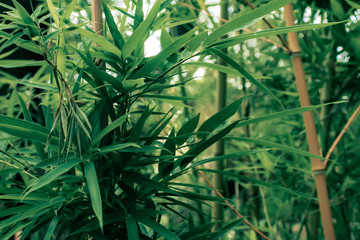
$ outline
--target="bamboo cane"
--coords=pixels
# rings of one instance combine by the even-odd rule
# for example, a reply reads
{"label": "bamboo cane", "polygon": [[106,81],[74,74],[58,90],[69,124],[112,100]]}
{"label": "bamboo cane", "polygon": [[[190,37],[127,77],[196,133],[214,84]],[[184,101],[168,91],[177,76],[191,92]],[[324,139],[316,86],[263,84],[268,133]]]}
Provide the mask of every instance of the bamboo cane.
{"label": "bamboo cane", "polygon": [[102,9],[102,5],[101,0],[92,0],[91,5],[92,20],[93,26],[93,31],[99,35],[103,36],[103,26]]}
{"label": "bamboo cane", "polygon": [[[324,168],[325,166],[323,161],[319,159],[311,158],[312,170],[314,175],[318,198],[324,234],[326,240],[336,240],[333,224],[329,200]],[[288,37],[291,54],[291,58],[300,99],[301,106],[304,107],[311,105],[307,87],[301,57],[301,52],[297,35],[294,31],[293,33],[288,33]],[[313,115],[311,111],[303,113],[303,116],[308,143],[309,151],[314,154],[320,155],[320,148],[318,143],[316,130]],[[293,9],[291,4],[287,4],[284,8],[286,26],[293,26],[294,22]]]}
{"label": "bamboo cane", "polygon": [[[222,110],[226,105],[226,97],[227,93],[226,88],[227,74],[222,72],[218,72],[217,89],[217,111]],[[217,220],[224,220],[223,211],[223,205],[215,202],[212,212],[212,216]],[[221,174],[214,174],[214,185],[215,189],[222,191],[224,188],[223,178]],[[222,19],[228,19],[228,0],[221,0],[220,15]],[[225,151],[225,143],[223,139],[217,142],[215,146],[215,155],[223,155]],[[216,161],[213,167],[214,169],[222,171],[224,167],[224,161]],[[222,58],[218,58],[217,62],[221,65],[226,65],[226,62]],[[216,223],[213,228],[213,232],[220,228],[220,224]],[[215,196],[218,194],[214,190],[213,195]],[[221,20],[219,24],[224,24]],[[221,50],[226,53],[226,49]],[[222,37],[225,38],[226,36]]]}

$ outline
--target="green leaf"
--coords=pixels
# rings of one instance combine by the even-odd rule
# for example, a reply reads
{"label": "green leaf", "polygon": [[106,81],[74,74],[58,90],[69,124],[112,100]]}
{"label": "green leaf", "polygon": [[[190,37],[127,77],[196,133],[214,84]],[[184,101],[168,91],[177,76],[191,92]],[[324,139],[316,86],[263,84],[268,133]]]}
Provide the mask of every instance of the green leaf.
{"label": "green leaf", "polygon": [[44,202],[40,204],[36,205],[35,205],[29,210],[25,212],[20,213],[1,221],[0,228],[0,230],[6,228],[23,220],[29,218],[38,213],[44,209],[53,207],[54,206],[62,203],[66,199],[64,199],[61,197],[56,197],[58,198],[53,198],[52,200],[48,202]]}
{"label": "green leaf", "polygon": [[77,49],[73,48],[80,56],[86,64],[87,64],[94,76],[95,77],[105,81],[109,83],[117,90],[121,93],[125,93],[126,92],[122,85],[121,80],[120,80],[109,74],[104,71],[101,70],[93,63],[94,62],[84,55],[79,51]]}
{"label": "green leaf", "polygon": [[126,226],[128,235],[128,239],[135,240],[140,240],[138,229],[137,223],[135,219],[131,216],[129,214],[126,219]]}
{"label": "green leaf", "polygon": [[205,40],[203,46],[207,46],[214,42],[222,36],[232,31],[239,29],[244,28],[255,23],[267,14],[284,6],[292,2],[294,0],[276,0],[268,3],[256,9],[237,17],[230,21],[224,24],[208,36]]}
{"label": "green leaf", "polygon": [[88,38],[99,45],[108,52],[115,54],[116,56],[120,58],[121,54],[121,52],[118,47],[113,44],[105,38],[87,30],[79,28],[78,27],[75,31]]}
{"label": "green leaf", "polygon": [[122,177],[127,180],[131,182],[132,182],[144,187],[159,191],[164,191],[162,192],[174,194],[178,196],[180,196],[181,195],[177,192],[168,188],[168,187],[158,182],[152,180],[138,173],[128,171],[124,171],[122,174]]}
{"label": "green leaf", "polygon": [[[33,122],[32,118],[31,118],[29,110],[27,108],[25,103],[21,97],[15,89],[15,93],[16,93],[21,107],[24,115],[24,118],[28,121]],[[34,145],[39,156],[43,161],[46,157],[45,151],[44,150],[40,143],[36,142],[34,142]]]}
{"label": "green leaf", "polygon": [[211,236],[206,239],[210,240],[217,240],[224,236],[227,232],[240,225],[245,219],[246,218],[240,218],[242,219],[238,219],[222,227],[215,232]]}
{"label": "green leaf", "polygon": [[206,223],[192,229],[180,235],[181,240],[186,240],[190,239],[195,236],[204,234],[205,233],[210,231],[213,226],[218,222],[215,221],[211,221],[213,222]]}
{"label": "green leaf", "polygon": [[48,8],[55,23],[55,24],[58,28],[60,27],[60,23],[59,16],[55,9],[54,4],[53,6],[52,0],[46,0],[48,7]]}
{"label": "green leaf", "polygon": [[160,41],[162,49],[164,49],[170,45],[173,41],[168,31],[163,26],[161,29]]}
{"label": "green leaf", "polygon": [[223,109],[212,116],[208,119],[199,127],[198,131],[200,132],[204,131],[205,132],[211,132],[222,124],[228,119],[234,115],[238,110],[242,101],[242,97],[227,106]]}
{"label": "green leaf", "polygon": [[77,165],[81,162],[83,162],[79,159],[74,159],[65,163],[55,166],[54,169],[48,172],[42,176],[38,179],[34,181],[29,185],[25,194],[25,196],[32,192],[37,190],[45,186],[58,179],[58,177],[67,172]]}
{"label": "green leaf", "polygon": [[218,174],[229,177],[233,178],[241,182],[250,182],[257,185],[262,186],[269,187],[278,190],[286,192],[286,193],[298,196],[303,197],[314,200],[318,200],[318,199],[307,194],[297,191],[284,187],[280,186],[277,184],[273,184],[269,183],[256,179],[234,173],[227,171],[221,171],[209,169],[196,169],[202,171],[215,173]]}
{"label": "green leaf", "polygon": [[51,238],[53,234],[60,219],[59,216],[54,216],[54,217],[50,223],[48,228],[44,237],[44,240],[51,240]]}
{"label": "green leaf", "polygon": [[[5,132],[11,135],[30,140],[42,143],[42,144],[46,144],[48,136],[50,132],[49,129],[46,128],[38,124],[30,122],[25,120],[17,119],[6,116],[0,115],[0,130]],[[55,149],[58,144],[59,139],[57,137],[53,136],[50,139],[50,143]]]}
{"label": "green leaf", "polygon": [[126,119],[127,119],[128,115],[129,114],[126,114],[121,117],[117,119],[111,123],[94,137],[91,143],[91,145],[94,145],[100,141],[101,141],[102,138],[107,135],[107,134],[123,124]]}
{"label": "green leaf", "polygon": [[0,60],[0,63],[1,67],[6,68],[14,68],[29,67],[38,66],[42,66],[47,63],[45,62],[47,61],[29,60],[17,60],[8,59],[4,60]]}
{"label": "green leaf", "polygon": [[[230,133],[233,128],[235,128],[235,127],[238,122],[239,121],[236,121],[223,129],[209,138],[205,139],[191,147],[186,153],[187,157],[183,159],[179,159],[176,163],[179,163],[180,167],[183,169],[198,155],[209,147],[216,142],[221,139],[229,133]],[[174,165],[177,166],[177,164]]]}
{"label": "green leaf", "polygon": [[91,202],[92,207],[99,222],[100,227],[103,232],[103,219],[102,204],[102,200],[99,185],[95,167],[93,162],[89,161],[84,167],[84,171]]}
{"label": "green leaf", "polygon": [[162,225],[155,221],[149,218],[147,218],[140,216],[135,216],[135,219],[140,222],[152,229],[154,231],[158,233],[163,236],[166,240],[179,240],[181,239],[177,236],[171,231],[166,228]]}
{"label": "green leaf", "polygon": [[[224,73],[230,74],[241,77],[244,77],[241,73],[233,68],[226,66],[214,63],[204,62],[186,62],[188,63],[184,63],[183,66],[194,66],[210,68]],[[253,75],[255,79],[263,79],[268,78],[270,77],[259,76]]]}
{"label": "green leaf", "polygon": [[[174,156],[176,155],[176,145],[174,137],[175,137],[175,129],[174,127],[168,137],[163,146],[163,148],[167,149],[169,151],[162,150],[160,156],[165,156],[169,155]],[[173,159],[167,159],[160,161],[158,166],[159,174],[161,177],[169,175],[172,171],[174,167],[174,164]]]}
{"label": "green leaf", "polygon": [[0,48],[0,52],[1,52],[7,47],[12,45],[13,44],[25,34],[23,32],[19,32],[21,33],[18,33],[9,39],[4,43],[2,44]]}
{"label": "green leaf", "polygon": [[147,36],[154,21],[158,13],[160,8],[161,0],[157,0],[144,21],[140,23],[140,24],[135,30],[130,37],[126,42],[123,48],[123,57],[124,59],[128,58],[135,49],[136,48],[140,46],[138,45],[142,44],[141,42],[144,38],[144,36]]}
{"label": "green leaf", "polygon": [[193,35],[197,30],[199,26],[197,26],[176,40],[166,48],[160,52],[160,53],[153,57],[152,57],[150,61],[146,63],[143,67],[132,76],[134,79],[143,77],[148,74],[165,60],[173,54],[177,52],[186,42],[190,40]]}
{"label": "green leaf", "polygon": [[194,52],[200,47],[202,42],[208,37],[208,32],[206,31],[200,33],[189,41],[186,46],[190,52]]}
{"label": "green leaf", "polygon": [[293,26],[287,27],[283,27],[272,29],[251,33],[242,34],[239,36],[223,39],[216,42],[210,46],[222,49],[220,48],[226,48],[240,43],[246,40],[263,37],[267,37],[269,36],[285,34],[290,32],[294,32],[310,30],[315,29],[322,28],[330,26],[341,23],[345,22],[343,21],[341,22],[326,23],[320,24],[310,24]]}
{"label": "green leaf", "polygon": [[253,76],[248,72],[240,65],[234,60],[226,54],[219,50],[214,48],[209,48],[208,50],[214,53],[220,57],[224,60],[230,65],[238,71],[246,78],[252,83],[265,92],[271,96],[283,107],[283,106],[280,100],[263,84],[255,79],[255,77]]}
{"label": "green leaf", "polygon": [[124,37],[122,35],[119,31],[117,27],[112,14],[111,13],[111,12],[107,6],[103,1],[102,3],[106,21],[108,25],[109,29],[114,41],[116,46],[117,46],[121,51],[125,43]]}
{"label": "green leaf", "polygon": [[24,7],[15,0],[12,0],[20,16],[24,22],[25,24],[29,29],[33,36],[34,37],[39,36],[40,34],[39,30],[36,26],[34,22]]}
{"label": "green leaf", "polygon": [[191,119],[183,125],[177,133],[176,141],[176,145],[180,146],[186,142],[189,137],[190,136],[186,134],[194,133],[193,132],[196,128],[199,122],[200,116],[200,114],[198,114],[193,118]]}
{"label": "green leaf", "polygon": [[137,121],[135,126],[133,127],[128,141],[131,142],[137,142],[140,136],[142,131],[143,131],[144,125],[146,121],[152,113],[155,108],[155,107],[151,109],[150,110],[148,106],[146,108],[139,119]]}
{"label": "green leaf", "polygon": [[227,137],[226,139],[239,141],[243,141],[248,143],[250,142],[251,143],[263,145],[270,147],[279,149],[304,156],[306,156],[312,158],[321,159],[325,160],[326,158],[319,156],[315,154],[310,153],[306,151],[302,150],[292,147],[285,145],[272,142],[264,140],[258,139],[249,138],[239,137]]}
{"label": "green leaf", "polygon": [[330,104],[337,104],[344,103],[347,101],[337,101],[339,102],[335,102],[318,105],[311,106],[307,107],[303,107],[292,109],[270,114],[265,116],[260,117],[247,120],[244,120],[240,121],[236,127],[236,128],[248,125],[277,118],[279,118],[291,115],[302,113],[320,108],[326,106]]}

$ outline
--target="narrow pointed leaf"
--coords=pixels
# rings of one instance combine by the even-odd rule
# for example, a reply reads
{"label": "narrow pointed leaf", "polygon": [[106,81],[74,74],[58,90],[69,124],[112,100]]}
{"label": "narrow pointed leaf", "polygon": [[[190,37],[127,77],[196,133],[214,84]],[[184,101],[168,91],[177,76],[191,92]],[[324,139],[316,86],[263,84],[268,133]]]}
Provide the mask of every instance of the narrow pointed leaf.
{"label": "narrow pointed leaf", "polygon": [[123,48],[123,56],[125,59],[130,56],[133,51],[140,45],[143,38],[144,40],[144,36],[147,36],[150,30],[151,26],[155,19],[159,11],[160,6],[161,2],[160,0],[157,0],[144,21],[140,23],[140,24],[135,30],[130,37],[126,42]]}
{"label": "narrow pointed leaf", "polygon": [[198,27],[195,27],[195,28],[191,30],[176,40],[166,48],[160,52],[160,53],[155,56],[151,58],[151,60],[144,65],[141,69],[132,76],[134,79],[143,77],[154,69],[169,57],[173,54],[177,52],[186,42],[190,40],[194,33],[197,31]]}
{"label": "narrow pointed leaf", "polygon": [[258,21],[267,14],[284,6],[292,2],[294,0],[276,0],[268,3],[258,8],[240,16],[224,24],[207,37],[204,42],[204,46],[206,46],[212,43],[217,40],[222,36],[232,31],[240,29],[255,23]]}
{"label": "narrow pointed leaf", "polygon": [[100,141],[106,135],[113,130],[122,125],[127,118],[128,116],[128,114],[127,114],[123,116],[114,121],[105,128],[94,137],[91,144],[94,145]]}
{"label": "narrow pointed leaf", "polygon": [[211,132],[216,128],[222,124],[236,113],[242,101],[242,97],[227,106],[223,109],[209,118],[199,127],[198,131],[200,132],[204,131],[205,132]]}
{"label": "narrow pointed leaf", "polygon": [[99,185],[95,167],[93,162],[91,161],[85,165],[84,170],[87,185],[89,192],[92,207],[99,222],[100,227],[103,231],[103,219],[102,204],[102,200]]}
{"label": "narrow pointed leaf", "polygon": [[124,38],[120,32],[119,33],[118,27],[117,27],[112,14],[111,13],[111,12],[105,3],[103,1],[103,8],[105,16],[106,21],[110,30],[110,32],[114,40],[116,46],[117,46],[121,51],[123,47],[125,42]]}
{"label": "narrow pointed leaf", "polygon": [[227,63],[238,71],[246,78],[252,83],[265,92],[271,96],[283,107],[283,106],[280,100],[263,84],[257,80],[239,64],[234,60],[226,54],[219,50],[214,48],[207,49],[220,57],[227,62]]}

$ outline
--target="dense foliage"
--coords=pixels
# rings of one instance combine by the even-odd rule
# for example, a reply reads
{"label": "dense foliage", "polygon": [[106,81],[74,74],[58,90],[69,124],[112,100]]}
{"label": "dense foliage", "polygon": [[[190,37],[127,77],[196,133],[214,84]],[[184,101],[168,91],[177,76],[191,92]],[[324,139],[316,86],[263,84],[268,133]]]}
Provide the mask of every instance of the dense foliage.
{"label": "dense foliage", "polygon": [[[324,156],[359,103],[359,40],[358,3],[333,0],[326,6],[314,1],[310,6],[301,1],[294,5],[298,26],[284,27],[281,8],[292,0],[255,1],[256,10],[241,2],[231,3],[232,15],[230,21],[220,26],[201,0],[195,3],[164,1],[149,2],[141,1],[102,1],[105,25],[103,37],[91,30],[91,7],[87,1],[45,1],[28,11],[18,2],[13,0],[13,6],[1,4],[8,11],[1,15],[0,34],[1,93],[0,104],[0,239],[9,239],[19,232],[22,239],[220,239],[256,239],[255,232],[242,224],[246,219],[272,239],[322,238],[322,232],[318,233],[318,208],[309,157],[325,158],[308,153],[300,113],[314,109]],[[326,168],[336,233],[339,238],[355,239],[360,236],[358,211],[359,193],[358,142],[359,122],[355,120],[342,139]],[[277,36],[291,31],[299,31],[305,69],[309,79],[309,91],[313,107],[299,108],[298,96],[286,47],[279,47]],[[211,194],[212,186],[205,181],[220,173],[228,183],[224,191],[225,198],[246,218],[235,216],[230,207],[225,207],[225,218],[218,230],[210,231],[218,220],[210,218],[212,202],[224,203],[224,197]],[[228,106],[216,114],[213,105],[216,71],[228,73]],[[161,51],[153,56],[146,55],[146,43],[155,36],[159,36]],[[11,54],[18,48],[35,53],[40,60],[11,59]],[[220,139],[226,139],[226,155],[212,157],[210,147]],[[211,162],[227,160],[226,170],[220,171],[209,168]],[[274,29],[268,30],[260,20],[267,15]],[[30,71],[25,75],[9,74],[6,69]],[[215,58],[222,58],[229,66],[215,64]],[[218,40],[227,33],[230,38]],[[239,31],[244,28],[257,33]],[[228,48],[227,55],[219,50]],[[203,76],[195,76],[203,70]]]}

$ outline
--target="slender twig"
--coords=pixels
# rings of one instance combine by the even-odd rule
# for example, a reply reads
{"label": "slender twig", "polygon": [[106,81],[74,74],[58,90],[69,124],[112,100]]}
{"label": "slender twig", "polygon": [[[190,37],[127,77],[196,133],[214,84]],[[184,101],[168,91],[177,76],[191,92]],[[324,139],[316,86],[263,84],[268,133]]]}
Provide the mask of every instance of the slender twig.
{"label": "slender twig", "polygon": [[327,159],[324,162],[324,167],[326,168],[327,165],[330,157],[337,145],[347,130],[351,124],[355,119],[360,110],[360,105],[359,105],[350,118],[338,136],[333,143],[325,157]]}
{"label": "slender twig", "polygon": [[220,198],[224,199],[224,201],[229,208],[239,217],[244,219],[244,223],[257,233],[262,237],[265,239],[270,240],[267,236],[266,236],[260,231],[251,224],[243,215],[239,213],[231,203],[227,200],[225,198],[218,189],[215,188],[215,187],[205,175],[203,172],[195,167],[194,167],[199,173],[202,177],[207,183],[215,192]]}

